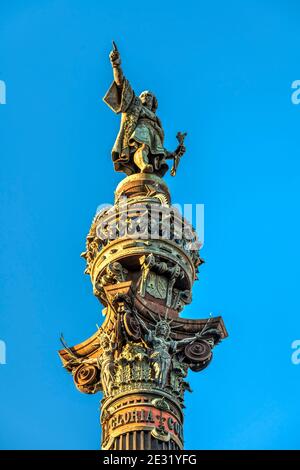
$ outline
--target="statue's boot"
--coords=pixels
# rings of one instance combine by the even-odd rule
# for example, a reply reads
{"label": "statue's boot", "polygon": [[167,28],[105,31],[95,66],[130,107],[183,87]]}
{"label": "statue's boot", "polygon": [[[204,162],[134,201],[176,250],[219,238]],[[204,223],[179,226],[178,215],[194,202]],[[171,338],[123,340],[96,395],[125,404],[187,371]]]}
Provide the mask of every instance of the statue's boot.
{"label": "statue's boot", "polygon": [[142,170],[141,168],[141,172],[146,173],[153,173],[153,166],[150,164],[146,164],[143,168]]}
{"label": "statue's boot", "polygon": [[134,154],[134,161],[142,173],[152,173],[153,171],[153,167],[150,163],[149,165],[148,156],[148,149],[143,146],[141,146]]}

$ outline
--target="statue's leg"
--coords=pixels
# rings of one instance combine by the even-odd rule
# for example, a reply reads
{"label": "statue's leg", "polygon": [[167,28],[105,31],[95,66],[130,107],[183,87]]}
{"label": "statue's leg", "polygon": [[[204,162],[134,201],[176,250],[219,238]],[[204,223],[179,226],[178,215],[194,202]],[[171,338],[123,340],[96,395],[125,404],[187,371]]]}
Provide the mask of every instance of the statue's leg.
{"label": "statue's leg", "polygon": [[153,366],[155,378],[159,383],[160,369],[159,365],[157,361],[153,362]]}
{"label": "statue's leg", "polygon": [[134,156],[134,162],[141,172],[146,173],[152,173],[153,171],[153,167],[149,162],[148,157],[149,151],[149,147],[145,144],[143,144],[135,151]]}
{"label": "statue's leg", "polygon": [[160,163],[159,159],[160,160],[159,156],[155,156],[154,159],[154,168],[155,170],[159,170],[160,168]]}

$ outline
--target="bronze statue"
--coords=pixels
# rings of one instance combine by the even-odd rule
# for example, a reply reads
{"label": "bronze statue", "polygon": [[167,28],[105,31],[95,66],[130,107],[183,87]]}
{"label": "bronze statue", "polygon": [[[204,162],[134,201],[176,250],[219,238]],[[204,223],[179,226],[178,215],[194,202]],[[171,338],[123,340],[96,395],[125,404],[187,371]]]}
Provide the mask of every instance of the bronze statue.
{"label": "bronze statue", "polygon": [[114,42],[113,43],[113,49],[110,54],[110,59],[113,70],[114,81],[103,99],[106,104],[116,113],[122,113],[120,130],[112,150],[112,158],[115,170],[124,172],[128,175],[136,173],[153,173],[159,176],[163,176],[168,169],[166,159],[173,159],[174,163],[171,173],[173,177],[176,173],[176,171],[180,157],[185,153],[184,138],[187,133],[178,133],[177,137],[179,144],[175,152],[169,152],[164,146],[164,131],[160,120],[156,115],[156,111],[158,104],[156,97],[150,90],[144,91],[138,96],[136,96],[129,82],[125,77],[122,70],[120,54]]}
{"label": "bronze statue", "polygon": [[196,340],[201,338],[201,332],[196,333],[194,336],[177,341],[171,339],[170,336],[171,331],[170,322],[164,319],[159,320],[156,324],[154,329],[149,329],[143,320],[139,317],[138,317],[141,324],[146,332],[146,338],[145,336],[146,343],[150,345],[152,350],[149,356],[154,368],[156,381],[160,387],[164,387],[167,381],[168,373],[170,369],[172,357],[177,351],[181,347],[193,342]]}
{"label": "bronze statue", "polygon": [[101,382],[101,386],[105,396],[111,395],[111,388],[113,384],[114,380],[115,370],[115,363],[114,356],[117,344],[114,338],[110,338],[108,334],[102,330],[100,326],[99,331],[98,341],[102,351],[98,356],[89,358],[81,357],[73,353],[71,349],[67,345],[64,340],[63,335],[61,335],[61,340],[62,344],[66,347],[70,354],[71,358],[68,362],[67,367],[77,367],[83,364],[86,365],[91,365],[97,367],[100,371]]}

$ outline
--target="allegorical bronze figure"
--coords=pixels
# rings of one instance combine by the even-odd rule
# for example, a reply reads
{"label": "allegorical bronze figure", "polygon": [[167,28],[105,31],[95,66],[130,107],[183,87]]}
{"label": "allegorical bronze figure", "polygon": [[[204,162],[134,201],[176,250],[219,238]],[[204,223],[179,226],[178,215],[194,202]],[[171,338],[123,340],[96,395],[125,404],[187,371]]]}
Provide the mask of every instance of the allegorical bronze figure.
{"label": "allegorical bronze figure", "polygon": [[184,140],[185,134],[178,133],[177,137],[179,144],[175,152],[169,152],[164,146],[164,131],[160,120],[156,114],[158,103],[154,94],[148,90],[142,92],[138,97],[134,92],[129,82],[125,77],[122,70],[120,54],[114,42],[113,43],[113,49],[110,54],[110,59],[113,70],[114,81],[105,96],[103,101],[116,113],[122,113],[120,129],[112,150],[112,158],[115,170],[124,172],[128,175],[136,173],[153,173],[159,176],[163,176],[168,169],[166,159],[174,159],[174,165],[170,174],[175,175],[179,159],[185,153]]}
{"label": "allegorical bronze figure", "polygon": [[170,369],[172,358],[180,348],[195,341],[195,340],[200,339],[202,335],[201,331],[196,333],[194,336],[175,341],[170,336],[171,332],[170,321],[163,319],[161,319],[156,323],[155,328],[148,328],[144,321],[139,317],[139,321],[146,332],[145,340],[152,349],[149,354],[149,358],[153,365],[155,373],[155,377],[158,383],[161,387],[165,387]]}

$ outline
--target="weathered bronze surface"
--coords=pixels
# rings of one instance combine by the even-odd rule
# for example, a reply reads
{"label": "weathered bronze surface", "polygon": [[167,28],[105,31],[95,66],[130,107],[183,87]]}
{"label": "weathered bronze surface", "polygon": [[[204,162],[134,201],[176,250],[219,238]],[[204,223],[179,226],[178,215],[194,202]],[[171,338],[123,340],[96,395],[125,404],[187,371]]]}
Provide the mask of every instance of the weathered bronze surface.
{"label": "weathered bronze surface", "polygon": [[119,52],[114,42],[114,49],[110,54],[110,59],[113,70],[114,80],[104,98],[105,103],[116,113],[122,113],[121,127],[112,150],[112,157],[116,171],[122,171],[129,175],[141,172],[146,173],[153,173],[159,176],[162,176],[167,172],[168,166],[165,159],[174,159],[174,164],[170,173],[175,176],[179,160],[185,151],[184,143],[185,133],[178,133],[177,137],[179,144],[175,152],[169,152],[164,146],[164,131],[160,120],[156,114],[158,103],[154,94],[148,90],[142,92],[140,96],[136,96],[129,82],[124,75],[121,66],[121,60]]}
{"label": "weathered bronze surface", "polygon": [[115,80],[103,100],[116,112],[122,113],[121,128],[113,148],[112,155],[115,169],[129,175],[115,188],[115,205],[96,214],[86,240],[86,250],[82,255],[86,261],[86,273],[90,275],[94,293],[103,306],[104,321],[92,337],[71,348],[62,340],[64,347],[59,353],[64,366],[72,374],[76,386],[82,393],[93,394],[101,390],[103,394],[101,405],[102,449],[183,449],[183,411],[184,393],[191,390],[186,378],[189,370],[201,371],[210,363],[214,346],[227,336],[222,317],[213,317],[199,320],[181,319],[178,314],[192,301],[192,288],[203,260],[200,257],[197,236],[193,228],[172,205],[168,187],[161,177],[167,169],[166,159],[174,158],[171,174],[175,175],[180,157],[185,153],[184,134],[178,133],[179,146],[173,154],[163,147],[163,129],[156,115],[157,101],[152,92],[143,92],[139,97],[135,95],[121,68],[120,55],[115,45],[110,57]]}

